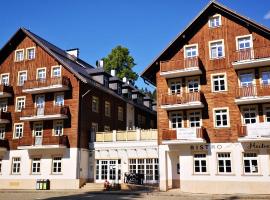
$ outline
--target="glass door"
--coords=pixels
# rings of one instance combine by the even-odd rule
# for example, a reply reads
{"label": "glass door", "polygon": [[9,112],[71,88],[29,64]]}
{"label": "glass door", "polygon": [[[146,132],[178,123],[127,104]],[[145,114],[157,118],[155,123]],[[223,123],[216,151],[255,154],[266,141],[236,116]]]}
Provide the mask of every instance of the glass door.
{"label": "glass door", "polygon": [[42,140],[43,130],[43,126],[42,122],[35,122],[33,126],[34,135],[35,139],[35,145],[42,145]]}

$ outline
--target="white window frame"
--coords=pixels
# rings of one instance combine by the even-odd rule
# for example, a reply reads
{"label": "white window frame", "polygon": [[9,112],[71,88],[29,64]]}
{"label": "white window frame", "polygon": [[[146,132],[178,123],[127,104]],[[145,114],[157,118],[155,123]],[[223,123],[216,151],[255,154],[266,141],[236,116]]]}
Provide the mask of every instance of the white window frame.
{"label": "white window frame", "polygon": [[[236,50],[239,50],[239,39],[250,37],[250,49],[254,48],[253,47],[253,39],[252,34],[248,34],[246,35],[236,36],[235,40],[236,42]],[[245,48],[243,49],[247,49],[249,48]]]}
{"label": "white window frame", "polygon": [[[43,68],[37,68],[36,71],[36,80],[45,80],[46,78],[47,68],[45,67],[41,67]],[[39,78],[39,71],[41,70],[45,70],[45,77],[41,78]]]}
{"label": "white window frame", "polygon": [[[266,113],[268,110],[270,114],[270,105],[270,104],[264,104],[263,107],[263,114],[264,122],[267,122],[267,117]],[[268,107],[269,109],[267,109]],[[269,120],[269,122],[270,122],[270,121]]]}
{"label": "white window frame", "polygon": [[9,85],[9,82],[10,73],[5,73],[1,74],[1,85],[3,85],[3,79],[3,76],[7,76],[8,78],[7,77],[8,82],[7,80],[8,83],[6,84],[4,84],[5,85]]}
{"label": "white window frame", "polygon": [[[16,106],[15,111],[17,112],[21,112],[23,108],[25,108],[26,104],[25,106],[26,98],[26,96],[20,96],[16,97]],[[19,104],[18,99],[23,99],[24,105],[24,106],[23,105],[21,109],[18,109],[18,102]]]}
{"label": "white window frame", "polygon": [[[222,22],[221,15],[220,14],[216,14],[214,15],[210,17],[209,16],[208,24],[209,28],[217,28],[222,26]],[[218,18],[219,20],[219,24],[220,25],[216,26],[217,25],[213,26],[212,27],[211,20],[215,18]]]}
{"label": "white window frame", "polygon": [[123,121],[124,119],[124,110],[122,106],[118,106],[118,110],[117,108],[118,112],[116,113],[118,113],[117,117],[119,121]]}
{"label": "white window frame", "polygon": [[[212,92],[226,92],[228,91],[227,77],[227,73],[214,73],[216,74],[211,74],[211,86],[212,86],[211,88]],[[215,82],[214,77],[215,77],[217,76],[224,76],[224,85],[225,89],[224,90],[218,90],[216,91],[215,89],[214,80]],[[218,79],[219,83],[219,89],[220,89],[220,80],[222,79]]]}
{"label": "white window frame", "polygon": [[255,72],[255,70],[253,69],[249,70],[242,70],[238,72],[238,77],[239,87],[246,87],[241,85],[241,81],[240,76],[244,74],[251,74],[252,76],[252,80],[251,84],[254,85],[256,85]]}
{"label": "white window frame", "polygon": [[[168,87],[169,85],[168,89],[168,93],[171,94],[180,94],[184,91],[181,90],[183,90],[182,85],[182,79],[178,78],[176,79],[169,79],[168,82]],[[180,83],[180,93],[176,92],[172,93],[171,87],[174,83],[174,85],[179,85]]]}
{"label": "white window frame", "polygon": [[[41,174],[41,158],[39,157],[33,157],[32,160],[31,170],[31,174],[38,175],[36,174]],[[39,173],[38,171],[39,168]]]}
{"label": "white window frame", "polygon": [[[22,86],[27,80],[27,76],[28,76],[27,70],[22,70],[24,71],[18,71],[18,77],[17,75],[18,80],[17,78],[17,84],[18,86]],[[21,73],[26,73],[26,80],[25,78],[24,83],[20,83],[20,77]]]}
{"label": "white window frame", "polygon": [[[220,40],[216,40],[210,41],[208,42],[209,50],[209,56],[210,60],[220,59],[225,58],[225,50],[224,39],[218,39]],[[219,43],[220,41],[222,45],[222,56],[218,57],[218,56],[216,57],[212,57],[211,50],[211,44],[215,43]],[[218,55],[218,50],[217,53]]]}
{"label": "white window frame", "polygon": [[[233,159],[232,155],[233,156],[231,152],[218,152],[216,153],[217,163],[216,161],[217,165],[217,174],[232,174],[233,172]],[[224,172],[220,172],[219,169],[219,160],[223,160],[224,166]],[[226,167],[226,161],[229,160],[230,162],[230,166],[231,172],[227,172]],[[231,156],[229,157],[221,157],[217,156],[220,154],[228,154]]]}
{"label": "white window frame", "polygon": [[17,175],[21,173],[21,157],[12,157],[11,173],[13,175]]}
{"label": "white window frame", "polygon": [[[195,76],[193,77],[187,77],[186,80],[186,92],[189,93],[190,93],[189,88],[189,84],[188,86],[189,81],[198,82],[198,90],[199,92],[201,88],[200,83],[200,77],[199,76]],[[197,79],[197,81],[193,81],[196,79]]]}
{"label": "white window frame", "polygon": [[[196,44],[185,45],[184,48],[184,58],[193,58],[199,56],[198,45],[198,43],[194,43]],[[196,55],[194,56],[187,56],[187,48],[192,48],[190,47],[195,47],[196,49]]]}
{"label": "white window frame", "polygon": [[[250,105],[248,106],[242,106],[240,107],[241,115],[241,120],[243,125],[246,125],[244,115],[244,111],[245,113],[244,109],[255,108],[256,119],[255,117],[256,121],[255,123],[259,123],[258,107],[257,105]],[[250,117],[249,119],[251,119]]]}
{"label": "white window frame", "polygon": [[[53,120],[53,136],[60,136],[64,135],[64,120]],[[55,130],[57,129],[55,128],[59,127],[62,126],[61,133],[60,134],[56,132],[59,132]]]}
{"label": "white window frame", "polygon": [[[184,126],[184,119],[183,112],[181,111],[172,111],[174,112],[170,112],[169,115],[169,125],[170,129],[172,129],[183,128]],[[172,124],[173,115],[172,117],[173,114],[177,114],[180,116],[176,118],[181,118],[182,119],[181,123],[181,127],[178,127],[178,123],[177,121],[176,126],[177,127],[173,128],[173,122]]]}
{"label": "white window frame", "polygon": [[[30,48],[26,48],[26,54],[25,57],[26,55],[26,60],[34,60],[36,57],[36,47],[28,47]],[[29,50],[30,50],[33,49],[34,51],[34,57],[30,59],[29,58]]]}
{"label": "white window frame", "polygon": [[109,101],[105,101],[104,107],[106,108],[104,108],[105,112],[105,116],[107,117],[111,117],[111,103]]}
{"label": "white window frame", "polygon": [[[217,128],[229,128],[230,126],[230,117],[229,108],[227,107],[220,107],[218,108],[214,108],[213,111],[213,117],[214,127]],[[220,111],[221,110],[227,110],[227,124],[225,127],[224,125],[220,126],[216,126],[216,111]]]}
{"label": "white window frame", "polygon": [[200,125],[201,126],[196,127],[197,128],[200,127],[202,127],[202,111],[200,110],[191,110],[187,111],[187,126],[191,128],[196,128],[191,126],[191,122],[190,118],[192,113],[196,112],[200,112],[199,116],[200,118],[200,123],[199,121]]}
{"label": "white window frame", "polygon": [[[62,163],[63,158],[60,156],[54,156],[52,159],[52,174],[62,174],[63,170],[63,161]],[[55,169],[54,165],[56,162],[56,167],[57,171],[54,172],[54,167]],[[59,168],[59,164],[60,162],[60,166]]]}
{"label": "white window frame", "polygon": [[[5,98],[1,99],[0,100],[0,111],[7,112],[8,108],[8,100]],[[3,105],[5,106],[2,106]]]}
{"label": "white window frame", "polygon": [[266,68],[262,68],[264,69],[260,70],[260,84],[263,85],[268,85],[269,87],[270,83],[270,79],[267,80],[267,84],[264,84],[263,81],[262,77],[263,73],[268,72],[266,73],[270,73],[270,68],[268,67]]}
{"label": "white window frame", "polygon": [[[63,92],[59,92],[61,93],[55,93],[54,96],[54,106],[63,106],[65,102],[65,96]],[[57,103],[56,99],[57,101],[57,96],[63,96],[63,100],[62,104]]]}
{"label": "white window frame", "polygon": [[[92,112],[94,112],[99,113],[99,98],[96,96],[92,96],[92,103],[91,101]],[[97,105],[93,106],[94,104],[94,100],[96,103],[95,104]]]}
{"label": "white window frame", "polygon": [[[14,62],[22,62],[23,61],[25,56],[24,57],[25,53],[24,55],[24,49],[18,49],[14,51],[16,52],[15,53]],[[20,52],[21,50],[23,54],[22,59],[23,60],[17,60],[17,52]]]}
{"label": "white window frame", "polygon": [[1,124],[0,127],[0,139],[5,139],[5,137],[6,129],[5,124]]}
{"label": "white window frame", "polygon": [[[24,123],[14,123],[13,135],[13,139],[17,139],[22,138],[24,134],[23,135],[24,131]],[[15,127],[19,126],[19,125],[23,126],[21,127],[22,131],[21,136],[17,136],[16,132],[17,128]]]}
{"label": "white window frame", "polygon": [[[259,157],[257,152],[244,152],[242,153],[243,167],[243,174],[246,175],[256,175],[260,174],[260,162]],[[253,172],[252,167],[253,167],[252,164],[252,160],[256,160],[257,162],[257,172]],[[245,160],[249,161],[250,166],[251,168],[250,167],[250,172],[245,172],[245,168],[246,168],[245,164]],[[252,156],[245,156],[245,154],[256,154],[256,157]]]}
{"label": "white window frame", "polygon": [[[208,157],[206,152],[194,152],[193,155],[193,173],[196,174],[205,174],[209,173],[208,168]],[[195,161],[199,161],[199,166],[198,166],[200,169],[200,171],[198,172],[195,171],[196,165],[195,166]],[[205,161],[206,163],[206,171],[204,172],[202,172],[202,161]],[[205,157],[195,157],[195,155],[205,155]]]}
{"label": "white window frame", "polygon": [[[51,69],[51,78],[55,78],[63,76],[62,75],[62,66],[60,65],[55,65],[57,66],[52,66]],[[59,68],[60,70],[60,75],[58,76],[54,76],[53,72],[54,68]]]}

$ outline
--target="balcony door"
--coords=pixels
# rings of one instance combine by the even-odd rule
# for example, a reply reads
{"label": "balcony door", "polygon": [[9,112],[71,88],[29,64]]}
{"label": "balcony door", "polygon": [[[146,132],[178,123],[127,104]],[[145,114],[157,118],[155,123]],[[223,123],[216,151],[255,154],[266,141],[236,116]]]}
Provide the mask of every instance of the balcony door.
{"label": "balcony door", "polygon": [[45,103],[45,96],[43,95],[37,95],[35,100],[36,102],[37,115],[44,115]]}
{"label": "balcony door", "polygon": [[34,139],[35,145],[42,145],[43,128],[43,123],[41,122],[34,122],[33,127],[33,133],[35,140]]}

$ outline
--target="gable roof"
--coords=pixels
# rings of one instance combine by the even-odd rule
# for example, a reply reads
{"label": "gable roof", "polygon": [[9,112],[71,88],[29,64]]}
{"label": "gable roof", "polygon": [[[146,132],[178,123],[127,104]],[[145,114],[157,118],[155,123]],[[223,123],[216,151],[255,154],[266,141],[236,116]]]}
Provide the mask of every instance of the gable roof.
{"label": "gable roof", "polygon": [[[11,44],[15,43],[14,39],[22,37],[24,35],[28,36],[31,39],[46,52],[59,62],[59,63],[65,67],[71,72],[80,80],[85,83],[87,83],[87,79],[92,78],[87,74],[85,69],[91,68],[95,68],[82,60],[69,54],[65,51],[52,44],[39,36],[24,28],[20,28],[3,47],[0,51],[0,55],[4,55],[2,54],[6,51],[8,51],[12,50],[10,48]],[[0,60],[0,64],[4,58],[2,57]]]}
{"label": "gable roof", "polygon": [[180,42],[185,40],[188,33],[194,34],[195,33],[190,30],[194,30],[194,27],[198,27],[199,24],[206,16],[208,20],[209,15],[208,14],[212,12],[220,12],[225,13],[235,19],[245,24],[250,27],[252,27],[264,34],[270,37],[270,29],[260,24],[259,24],[252,20],[239,14],[232,10],[217,2],[213,0],[214,1],[210,1],[207,5],[195,18],[183,31],[179,33],[175,39],[171,42],[169,44],[153,61],[149,64],[141,74],[141,77],[145,80],[149,82],[154,85],[156,85],[156,73],[158,72],[160,65],[159,67],[159,62],[163,60],[168,55],[168,51]]}

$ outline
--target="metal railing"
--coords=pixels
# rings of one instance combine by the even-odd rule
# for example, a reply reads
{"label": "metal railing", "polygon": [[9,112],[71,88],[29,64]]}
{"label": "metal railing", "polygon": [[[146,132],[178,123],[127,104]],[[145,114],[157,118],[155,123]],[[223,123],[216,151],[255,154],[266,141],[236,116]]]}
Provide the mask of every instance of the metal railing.
{"label": "metal railing", "polygon": [[199,58],[197,57],[193,57],[191,58],[186,58],[181,60],[177,60],[161,61],[160,64],[161,72],[164,72],[185,69],[190,68],[199,67]]}

